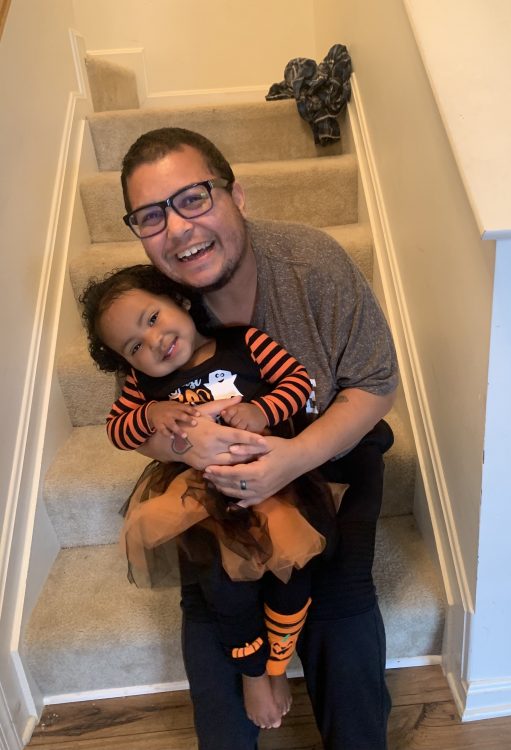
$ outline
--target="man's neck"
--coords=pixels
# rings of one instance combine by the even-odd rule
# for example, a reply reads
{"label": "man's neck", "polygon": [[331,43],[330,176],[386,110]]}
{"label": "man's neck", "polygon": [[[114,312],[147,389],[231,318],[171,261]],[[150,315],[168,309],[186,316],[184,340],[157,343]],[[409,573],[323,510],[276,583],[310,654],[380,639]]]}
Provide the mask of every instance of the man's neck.
{"label": "man's neck", "polygon": [[255,304],[257,288],[257,270],[255,256],[251,246],[249,245],[241,264],[232,278],[222,289],[204,295],[204,300],[209,309],[223,325],[248,325],[251,320]]}

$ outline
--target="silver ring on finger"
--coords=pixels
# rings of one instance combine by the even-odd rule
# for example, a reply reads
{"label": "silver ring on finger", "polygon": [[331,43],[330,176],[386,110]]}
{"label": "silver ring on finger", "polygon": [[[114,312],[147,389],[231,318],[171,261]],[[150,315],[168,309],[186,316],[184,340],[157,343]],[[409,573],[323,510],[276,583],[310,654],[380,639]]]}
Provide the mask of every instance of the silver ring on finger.
{"label": "silver ring on finger", "polygon": [[244,480],[240,480],[240,490],[243,491],[247,490],[247,482]]}

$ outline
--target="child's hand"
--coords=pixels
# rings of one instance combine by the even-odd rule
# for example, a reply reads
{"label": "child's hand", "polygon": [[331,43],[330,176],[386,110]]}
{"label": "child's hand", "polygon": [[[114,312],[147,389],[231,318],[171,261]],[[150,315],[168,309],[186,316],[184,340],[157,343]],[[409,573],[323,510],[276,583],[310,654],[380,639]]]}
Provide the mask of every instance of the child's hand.
{"label": "child's hand", "polygon": [[154,402],[149,405],[146,413],[148,421],[152,429],[166,436],[176,435],[184,438],[188,435],[183,431],[182,424],[188,424],[192,426],[197,424],[195,417],[200,416],[200,412],[192,405],[170,400],[163,402]]}
{"label": "child's hand", "polygon": [[242,429],[261,434],[267,426],[267,420],[265,414],[257,405],[250,403],[239,403],[239,404],[227,407],[226,409],[222,410],[220,414],[225,423],[232,427]]}

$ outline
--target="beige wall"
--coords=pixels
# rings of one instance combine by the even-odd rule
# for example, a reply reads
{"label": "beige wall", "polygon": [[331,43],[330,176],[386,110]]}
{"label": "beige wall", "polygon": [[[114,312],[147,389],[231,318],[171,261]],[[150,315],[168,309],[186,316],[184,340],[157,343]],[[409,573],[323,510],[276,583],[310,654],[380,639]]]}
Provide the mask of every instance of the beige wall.
{"label": "beige wall", "polygon": [[316,0],[317,45],[322,48],[337,40],[339,28],[351,53],[390,226],[405,306],[409,319],[435,437],[471,597],[475,599],[486,391],[494,257],[493,245],[481,241],[406,15],[402,0],[354,0],[341,4],[333,0]]}
{"label": "beige wall", "polygon": [[0,371],[1,390],[4,395],[2,403],[2,431],[4,436],[0,456],[0,504],[8,497],[15,452],[18,433],[22,428],[20,417],[30,397],[30,361],[38,342],[40,317],[42,313],[40,297],[54,237],[52,224],[59,156],[70,91],[76,88],[68,31],[73,22],[71,5],[57,0],[49,0],[43,4],[24,0],[12,0],[11,6],[0,45],[0,96],[2,104],[0,152],[1,156],[0,205],[2,233],[1,237],[3,272],[0,279],[1,291],[2,327],[1,332],[3,356]]}
{"label": "beige wall", "polygon": [[[22,733],[31,710],[19,693],[19,684],[10,653],[15,648],[30,549],[32,524],[37,490],[38,465],[41,459],[41,431],[44,427],[46,399],[45,390],[51,382],[51,340],[54,328],[50,313],[59,302],[52,295],[52,285],[49,280],[54,254],[60,252],[56,221],[59,196],[59,165],[71,91],[77,88],[68,30],[74,25],[71,2],[56,0],[35,3],[31,0],[12,0],[0,45],[0,100],[2,104],[0,152],[0,211],[2,262],[0,285],[2,363],[0,367],[0,384],[2,395],[2,448],[0,452],[0,527],[2,536],[0,546],[0,672],[3,692],[7,699],[15,727]],[[42,507],[37,519],[37,529],[33,547],[46,559],[40,574],[45,574],[48,559],[56,552],[56,539]],[[32,591],[43,581],[28,583]]]}
{"label": "beige wall", "polygon": [[[511,203],[509,199],[509,177],[511,169],[511,101],[509,94],[511,4],[506,0],[405,0],[405,4],[466,189],[483,236],[497,240],[490,347],[490,364],[487,381],[484,455],[478,549],[477,591],[474,614],[470,623],[470,643],[466,670],[470,681],[465,715],[469,718],[483,718],[496,713],[511,714],[511,653],[508,646],[511,611],[511,589],[509,585],[511,550],[508,540],[511,523],[511,479],[508,467],[509,445],[511,438],[509,372],[511,365]],[[466,85],[470,69],[470,85]]]}
{"label": "beige wall", "polygon": [[234,0],[197,0],[189,5],[178,0],[93,0],[73,0],[77,27],[84,36],[88,50],[144,47],[149,92],[157,92],[238,87],[265,86],[282,79],[283,70],[289,59],[299,56],[315,56],[313,0],[245,0],[241,2]]}

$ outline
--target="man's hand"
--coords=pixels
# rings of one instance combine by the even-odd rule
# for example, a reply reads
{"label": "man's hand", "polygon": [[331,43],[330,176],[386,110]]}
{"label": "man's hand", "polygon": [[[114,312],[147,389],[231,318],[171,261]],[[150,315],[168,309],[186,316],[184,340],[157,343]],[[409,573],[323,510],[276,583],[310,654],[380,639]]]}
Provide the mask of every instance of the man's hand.
{"label": "man's hand", "polygon": [[[239,499],[238,505],[242,507],[249,507],[257,504],[266,498],[272,495],[304,472],[302,451],[299,442],[295,439],[286,439],[269,436],[265,439],[270,451],[247,463],[239,463],[235,465],[209,465],[204,473],[205,479],[212,482],[218,490],[231,497]],[[243,460],[236,456],[236,447],[233,451],[235,461]]]}
{"label": "man's hand", "polygon": [[[394,400],[394,394],[379,396],[357,389],[345,389],[327,410],[296,437],[288,440],[274,437],[265,438],[269,450],[254,461],[252,455],[247,458],[244,445],[240,443],[233,445],[230,450],[237,458],[238,464],[232,461],[217,462],[207,467],[203,476],[225,494],[240,500],[239,506],[247,507],[257,504],[309,470],[316,468],[334,456],[351,450],[360,440],[390,409]],[[250,463],[243,464],[247,459]]]}
{"label": "man's hand", "polygon": [[[181,461],[194,468],[201,470],[210,464],[223,465],[249,461],[268,451],[268,446],[264,437],[246,431],[217,424],[215,420],[221,410],[234,403],[234,398],[198,405],[197,408],[200,413],[195,426],[190,426],[184,443],[182,438],[168,437],[156,433],[137,450],[142,454],[162,462]],[[243,450],[243,459],[231,452],[230,447],[238,444]],[[174,440],[177,450],[172,447]],[[236,403],[241,399],[237,398]]]}

